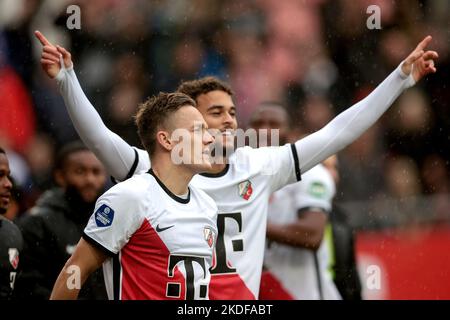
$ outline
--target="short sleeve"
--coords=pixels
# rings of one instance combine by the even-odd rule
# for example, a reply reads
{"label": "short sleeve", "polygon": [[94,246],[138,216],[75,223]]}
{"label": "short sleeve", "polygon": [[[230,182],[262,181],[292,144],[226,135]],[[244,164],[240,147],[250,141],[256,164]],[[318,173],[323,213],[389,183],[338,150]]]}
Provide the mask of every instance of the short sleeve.
{"label": "short sleeve", "polygon": [[109,255],[115,255],[124,247],[134,233],[140,226],[143,220],[141,213],[140,203],[134,193],[125,187],[130,183],[123,182],[113,187],[100,197],[97,202],[94,211],[89,220],[83,234],[83,238]]}
{"label": "short sleeve", "polygon": [[142,149],[134,148],[137,152],[138,163],[134,171],[131,175],[131,176],[139,173],[146,172],[151,168],[151,164],[148,152],[147,151]]}
{"label": "short sleeve", "polygon": [[297,210],[311,209],[312,210],[317,209],[326,212],[330,212],[332,207],[332,201],[335,194],[335,185],[333,179],[326,169],[320,165],[315,167],[303,175],[303,178],[301,182],[296,184],[294,188],[295,191],[294,204]]}

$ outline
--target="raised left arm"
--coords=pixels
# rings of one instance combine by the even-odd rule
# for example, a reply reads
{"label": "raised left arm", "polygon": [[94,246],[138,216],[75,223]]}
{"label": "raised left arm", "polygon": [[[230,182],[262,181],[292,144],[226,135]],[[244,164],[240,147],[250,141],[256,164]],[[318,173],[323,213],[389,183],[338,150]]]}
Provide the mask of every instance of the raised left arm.
{"label": "raised left arm", "polygon": [[330,156],[341,150],[356,140],[377,121],[392,104],[403,91],[412,86],[426,75],[437,72],[433,61],[439,57],[436,51],[425,51],[432,38],[428,35],[415,49],[375,90],[364,99],[340,114],[336,117],[322,129],[296,142],[295,144],[299,158],[301,172],[304,173]]}

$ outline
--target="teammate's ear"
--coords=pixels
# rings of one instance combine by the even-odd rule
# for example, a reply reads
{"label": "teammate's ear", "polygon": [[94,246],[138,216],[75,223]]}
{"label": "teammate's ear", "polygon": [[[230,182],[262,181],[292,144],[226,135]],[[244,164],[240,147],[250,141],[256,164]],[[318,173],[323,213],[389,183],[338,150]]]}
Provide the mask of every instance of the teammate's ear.
{"label": "teammate's ear", "polygon": [[173,144],[169,134],[167,131],[158,131],[156,135],[156,139],[158,144],[161,145],[162,148],[168,151],[171,151],[173,148],[174,144]]}

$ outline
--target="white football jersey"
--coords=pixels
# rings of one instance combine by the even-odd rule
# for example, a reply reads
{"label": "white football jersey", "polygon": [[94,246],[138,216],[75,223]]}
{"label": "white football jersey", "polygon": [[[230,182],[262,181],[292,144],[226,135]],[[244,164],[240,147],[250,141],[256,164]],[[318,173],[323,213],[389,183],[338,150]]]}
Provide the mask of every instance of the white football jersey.
{"label": "white football jersey", "polygon": [[[329,249],[326,240],[322,242],[317,252],[273,242],[268,242],[264,259],[264,264],[269,274],[264,274],[260,299],[287,299],[310,300],[323,299],[330,300],[341,299],[328,268],[330,261]],[[332,200],[335,194],[335,185],[331,176],[324,166],[318,165],[302,175],[302,181],[285,187],[272,195],[269,206],[269,221],[279,224],[287,224],[295,222],[298,218],[299,210],[309,210],[330,213],[332,206]]]}
{"label": "white football jersey", "polygon": [[110,254],[111,258],[106,260],[103,267],[108,295],[110,299],[208,299],[210,276],[209,270],[212,265],[214,247],[217,235],[216,221],[217,217],[217,207],[213,200],[202,191],[190,185],[187,198],[178,197],[169,191],[150,169],[149,173],[140,174],[114,186],[98,199],[95,210],[84,231],[84,239],[97,246],[105,252]]}
{"label": "white football jersey", "polygon": [[[235,299],[258,299],[264,253],[266,234],[267,211],[270,197],[272,193],[288,184],[300,181],[301,177],[299,166],[297,151],[294,144],[287,144],[280,147],[264,147],[255,149],[248,147],[238,148],[234,154],[228,159],[228,165],[223,173],[216,174],[203,174],[194,176],[191,182],[192,185],[206,192],[216,203],[219,211],[217,219],[218,236],[211,273],[210,294],[210,299],[230,300]],[[146,151],[136,149],[140,160],[136,162],[136,171],[148,170],[150,162]]]}
{"label": "white football jersey", "polygon": [[255,149],[249,147],[239,148],[229,159],[229,164],[224,172],[215,175],[209,174],[197,175],[192,179],[192,184],[203,190],[214,199],[219,209],[217,221],[218,235],[213,265],[211,272],[210,299],[258,299],[264,252],[268,204],[270,195],[274,192],[287,184],[300,180],[300,174],[296,149],[290,144],[280,147],[267,147]]}

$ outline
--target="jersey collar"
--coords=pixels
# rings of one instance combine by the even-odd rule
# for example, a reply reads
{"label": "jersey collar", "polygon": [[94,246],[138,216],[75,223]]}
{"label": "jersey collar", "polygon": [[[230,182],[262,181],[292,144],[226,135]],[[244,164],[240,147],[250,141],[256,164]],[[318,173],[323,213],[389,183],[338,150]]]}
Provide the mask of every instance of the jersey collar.
{"label": "jersey collar", "polygon": [[200,175],[205,177],[212,178],[218,178],[223,176],[228,172],[229,168],[229,164],[226,164],[226,167],[221,171],[217,173],[200,173]]}
{"label": "jersey collar", "polygon": [[168,194],[171,198],[180,203],[185,204],[189,203],[190,199],[191,192],[189,186],[188,189],[188,193],[187,198],[183,198],[176,195],[169,190],[155,174],[153,170],[151,169],[146,173],[148,173],[153,176],[162,189]]}

